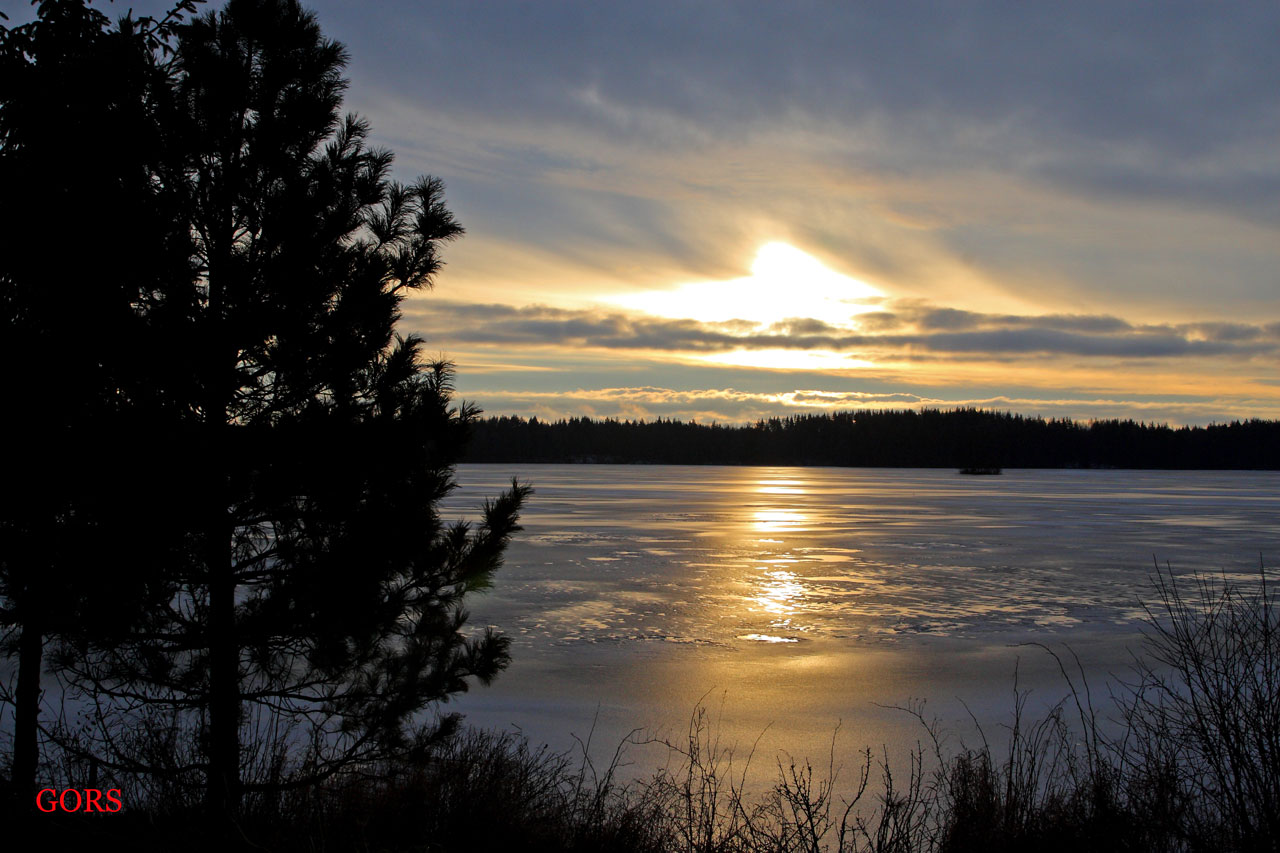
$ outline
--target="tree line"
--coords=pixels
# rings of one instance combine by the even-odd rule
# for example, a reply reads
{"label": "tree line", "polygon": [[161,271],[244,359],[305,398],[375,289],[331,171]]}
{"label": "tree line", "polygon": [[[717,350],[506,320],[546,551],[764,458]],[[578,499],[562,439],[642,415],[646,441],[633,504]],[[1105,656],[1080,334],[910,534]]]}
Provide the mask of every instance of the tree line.
{"label": "tree line", "polygon": [[437,513],[476,411],[453,402],[451,365],[424,359],[420,340],[395,334],[403,298],[430,287],[441,266],[441,246],[462,234],[434,177],[403,184],[390,179],[391,153],[367,145],[368,124],[341,111],[346,53],[295,0],[238,0],[202,16],[185,0],[163,18],[108,18],[82,0],[40,0],[32,23],[0,27],[0,357],[5,368],[8,438],[0,513],[0,703],[0,804],[20,814],[33,812],[40,787],[126,786],[125,811],[161,801],[233,826],[247,810],[267,815],[279,796],[425,748],[456,725],[456,717],[423,712],[499,672],[510,660],[505,637],[468,626],[464,600],[498,568],[527,490],[518,484],[491,502],[476,525],[446,524]]}
{"label": "tree line", "polygon": [[1280,421],[1248,420],[1193,428],[1113,419],[1080,422],[966,408],[823,413],[766,419],[743,425],[705,424],[660,418],[654,421],[577,418],[548,421],[506,416],[479,420],[464,460],[471,462],[610,463],[911,467],[1111,468],[1168,469],[1280,469]]}

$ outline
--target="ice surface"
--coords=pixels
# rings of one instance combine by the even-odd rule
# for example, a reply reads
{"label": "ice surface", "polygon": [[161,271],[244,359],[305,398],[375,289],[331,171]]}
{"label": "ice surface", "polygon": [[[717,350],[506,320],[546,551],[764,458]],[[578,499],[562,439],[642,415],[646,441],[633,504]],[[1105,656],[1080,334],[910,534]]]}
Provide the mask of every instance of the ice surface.
{"label": "ice surface", "polygon": [[1177,572],[1210,571],[1248,579],[1264,556],[1280,554],[1280,473],[1007,470],[1001,478],[964,478],[949,470],[639,466],[534,466],[462,465],[446,515],[470,515],[516,475],[536,488],[493,590],[471,602],[473,624],[496,626],[512,638],[513,666],[489,688],[473,691],[456,704],[474,723],[519,728],[537,740],[565,746],[595,721],[603,741],[642,725],[676,730],[708,691],[721,703],[725,728],[749,743],[767,726],[770,741],[796,755],[824,756],[838,721],[850,748],[912,743],[921,733],[907,716],[878,707],[926,697],[946,725],[970,726],[969,712],[996,727],[1012,710],[1013,677],[1047,707],[1067,689],[1052,658],[1029,643],[1071,644],[1096,684],[1124,671],[1135,648],[1154,558]]}

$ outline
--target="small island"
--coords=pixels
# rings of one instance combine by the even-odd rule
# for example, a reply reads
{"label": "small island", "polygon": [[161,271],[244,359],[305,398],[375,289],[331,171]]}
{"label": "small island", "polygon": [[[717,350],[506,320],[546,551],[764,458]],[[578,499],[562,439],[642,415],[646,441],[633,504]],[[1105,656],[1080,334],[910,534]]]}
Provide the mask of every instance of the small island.
{"label": "small island", "polygon": [[1003,473],[1001,468],[997,466],[968,466],[959,469],[959,474],[966,475],[999,475]]}

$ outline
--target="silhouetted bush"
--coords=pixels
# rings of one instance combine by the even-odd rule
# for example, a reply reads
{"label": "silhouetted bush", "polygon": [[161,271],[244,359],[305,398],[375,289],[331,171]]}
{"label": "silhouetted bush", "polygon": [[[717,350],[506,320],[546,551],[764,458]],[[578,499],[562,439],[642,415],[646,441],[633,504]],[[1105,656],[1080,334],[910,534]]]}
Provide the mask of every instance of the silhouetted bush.
{"label": "silhouetted bush", "polygon": [[[851,779],[842,782],[833,744],[826,766],[781,759],[772,787],[752,793],[746,781],[751,754],[742,759],[720,742],[705,708],[696,708],[684,739],[662,742],[672,760],[648,779],[621,781],[629,737],[602,771],[590,761],[585,744],[574,753],[555,753],[514,734],[462,730],[420,755],[362,767],[246,810],[239,827],[246,848],[278,850],[491,851],[609,851],[613,853],[968,853],[972,851],[1174,851],[1223,853],[1278,850],[1276,797],[1280,787],[1279,616],[1268,570],[1262,568],[1252,586],[1226,576],[1179,578],[1157,567],[1145,641],[1132,683],[1112,686],[1118,717],[1107,721],[1094,706],[1079,661],[1042,646],[1058,661],[1068,695],[1039,719],[1027,719],[1025,692],[1018,692],[1005,742],[991,744],[981,730],[981,746],[950,749],[920,702],[902,709],[918,718],[927,736],[902,768],[864,749]],[[226,841],[194,832],[200,803],[160,788],[134,789],[130,813],[93,820],[49,819],[65,839],[92,839],[100,848],[119,841],[137,850],[225,849]]]}
{"label": "silhouetted bush", "polygon": [[1120,701],[1127,721],[1128,749],[1119,755],[1137,774],[1133,790],[1148,793],[1136,805],[1166,822],[1176,813],[1191,844],[1204,849],[1280,850],[1280,610],[1265,568],[1261,568],[1255,585],[1243,585],[1227,577],[1194,576],[1181,582],[1171,571],[1156,571],[1157,604],[1148,609],[1147,653],[1139,659],[1139,681]]}

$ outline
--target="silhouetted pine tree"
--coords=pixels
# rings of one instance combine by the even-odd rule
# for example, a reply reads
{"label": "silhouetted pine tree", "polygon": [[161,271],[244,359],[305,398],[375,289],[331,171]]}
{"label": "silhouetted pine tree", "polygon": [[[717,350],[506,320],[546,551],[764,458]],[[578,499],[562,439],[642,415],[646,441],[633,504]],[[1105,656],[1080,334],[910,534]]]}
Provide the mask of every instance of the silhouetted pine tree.
{"label": "silhouetted pine tree", "polygon": [[[63,733],[70,746],[121,770],[145,773],[202,791],[211,812],[234,815],[249,795],[268,805],[272,792],[316,782],[351,765],[406,751],[440,730],[418,725],[419,711],[497,673],[507,663],[507,640],[490,632],[468,633],[465,594],[485,586],[501,558],[527,489],[518,485],[488,505],[480,526],[445,525],[437,512],[475,412],[452,404],[449,364],[423,362],[419,340],[394,335],[404,295],[430,285],[441,264],[437,247],[463,232],[444,204],[442,183],[426,177],[406,187],[389,180],[390,153],[366,147],[367,125],[340,115],[345,54],[293,0],[234,0],[222,11],[179,28],[173,58],[148,85],[146,116],[159,140],[140,171],[172,226],[163,237],[128,247],[140,259],[182,245],[184,272],[145,278],[126,304],[149,348],[144,382],[115,381],[117,395],[145,430],[128,451],[142,457],[160,451],[182,478],[165,500],[181,510],[181,547],[168,551],[162,590],[149,592],[147,618],[119,632],[70,636],[58,658],[65,677],[102,709],[88,729]],[[144,538],[151,518],[136,516],[133,530]],[[179,462],[162,451],[181,447]]]}
{"label": "silhouetted pine tree", "polygon": [[[138,370],[145,340],[138,304],[159,277],[186,272],[188,251],[166,252],[175,229],[148,175],[159,145],[149,95],[164,78],[161,47],[186,3],[163,21],[126,19],[113,28],[105,16],[78,2],[45,2],[29,25],[0,29],[0,211],[0,363],[5,364],[7,445],[0,501],[0,650],[17,658],[12,775],[19,808],[32,809],[37,773],[40,679],[49,641],[74,636],[113,637],[144,614],[149,595],[164,588],[156,573],[177,542],[173,526],[162,521],[173,505],[165,499],[168,467],[154,417],[141,417],[139,389],[149,385]],[[144,521],[153,532],[138,535]]]}

